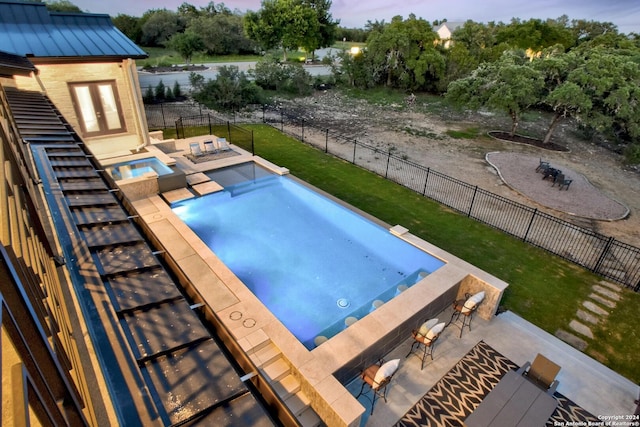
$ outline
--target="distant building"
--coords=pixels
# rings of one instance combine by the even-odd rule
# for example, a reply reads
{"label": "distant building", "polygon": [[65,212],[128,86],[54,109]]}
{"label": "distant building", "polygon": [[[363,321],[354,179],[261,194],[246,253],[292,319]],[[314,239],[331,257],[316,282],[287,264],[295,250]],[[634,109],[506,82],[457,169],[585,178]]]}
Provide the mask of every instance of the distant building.
{"label": "distant building", "polygon": [[453,42],[452,39],[452,35],[455,30],[463,26],[465,22],[444,22],[439,25],[434,27],[434,31],[438,34],[441,42],[445,48],[450,48]]}

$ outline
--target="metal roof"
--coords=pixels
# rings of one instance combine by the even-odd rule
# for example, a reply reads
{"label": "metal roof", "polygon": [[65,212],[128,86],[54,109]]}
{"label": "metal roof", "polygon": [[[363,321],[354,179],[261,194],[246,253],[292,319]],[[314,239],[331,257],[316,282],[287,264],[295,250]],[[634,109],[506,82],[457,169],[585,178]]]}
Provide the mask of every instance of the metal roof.
{"label": "metal roof", "polygon": [[38,58],[76,59],[81,58],[131,58],[135,59],[147,57],[147,54],[136,45],[114,26],[109,15],[102,14],[48,12],[44,3],[30,3],[5,0],[0,0],[0,50],[17,55]]}

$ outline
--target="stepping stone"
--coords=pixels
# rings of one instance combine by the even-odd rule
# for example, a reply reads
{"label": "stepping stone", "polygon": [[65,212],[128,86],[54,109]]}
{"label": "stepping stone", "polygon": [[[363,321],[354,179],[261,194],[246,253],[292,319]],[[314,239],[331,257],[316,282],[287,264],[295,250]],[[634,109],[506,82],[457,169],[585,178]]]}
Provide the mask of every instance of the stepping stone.
{"label": "stepping stone", "polygon": [[615,308],[616,304],[616,303],[597,294],[593,293],[589,295],[589,299],[590,298],[601,304],[610,308]]}
{"label": "stepping stone", "polygon": [[600,317],[593,314],[589,312],[582,310],[578,309],[580,310],[577,310],[577,315],[578,319],[595,325],[595,324],[599,323],[600,319]]}
{"label": "stepping stone", "polygon": [[597,305],[590,301],[584,301],[582,305],[590,311],[598,315],[603,316],[607,316],[609,313],[605,310]]}
{"label": "stepping stone", "polygon": [[620,292],[621,288],[621,286],[605,281],[600,281],[599,284],[615,292]]}
{"label": "stepping stone", "polygon": [[611,300],[619,301],[620,300],[620,296],[618,292],[598,285],[593,285],[592,289],[599,294]]}
{"label": "stepping stone", "polygon": [[587,348],[587,342],[582,339],[569,332],[560,329],[556,331],[555,336],[578,350],[583,351]]}
{"label": "stepping stone", "polygon": [[583,324],[576,320],[572,320],[569,325],[570,328],[575,331],[582,335],[592,339],[594,338],[593,334],[588,326]]}

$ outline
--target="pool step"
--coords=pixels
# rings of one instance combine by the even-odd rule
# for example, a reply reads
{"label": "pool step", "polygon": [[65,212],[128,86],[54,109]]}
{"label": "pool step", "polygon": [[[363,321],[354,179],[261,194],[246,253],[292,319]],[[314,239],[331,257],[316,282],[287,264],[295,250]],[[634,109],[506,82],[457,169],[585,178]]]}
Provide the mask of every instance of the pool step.
{"label": "pool step", "polygon": [[270,381],[270,382],[274,383],[283,379],[289,374],[291,370],[290,366],[287,362],[283,357],[280,357],[260,368]]}
{"label": "pool step", "polygon": [[268,343],[252,353],[250,356],[255,365],[259,368],[265,366],[274,361],[282,356],[281,351],[273,343],[269,341]]}

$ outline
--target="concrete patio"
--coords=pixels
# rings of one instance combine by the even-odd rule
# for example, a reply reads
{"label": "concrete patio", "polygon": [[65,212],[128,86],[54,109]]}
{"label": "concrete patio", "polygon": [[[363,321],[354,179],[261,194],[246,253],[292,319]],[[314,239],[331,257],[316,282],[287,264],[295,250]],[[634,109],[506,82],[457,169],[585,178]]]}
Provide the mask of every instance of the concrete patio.
{"label": "concrete patio", "polygon": [[[561,366],[558,376],[559,384],[557,391],[596,416],[628,415],[633,414],[636,407],[634,400],[638,398],[640,387],[591,358],[511,312],[505,312],[488,321],[474,317],[471,331],[465,328],[461,338],[457,337],[460,330],[453,326],[447,327],[437,341],[433,361],[427,360],[424,370],[420,370],[421,360],[414,354],[405,359],[413,341],[409,339],[386,356],[385,360],[400,358],[400,366],[389,387],[386,404],[382,399],[376,402],[374,413],[370,416],[370,403],[364,396],[358,399],[367,409],[361,425],[369,427],[390,426],[398,422],[409,409],[475,345],[482,340],[506,357],[520,366],[534,358],[540,352]],[[358,379],[349,384],[348,388],[355,397],[359,391],[362,383]],[[448,308],[437,317],[442,321],[448,321],[452,312]]]}

